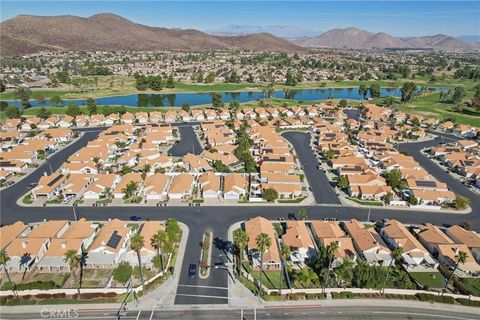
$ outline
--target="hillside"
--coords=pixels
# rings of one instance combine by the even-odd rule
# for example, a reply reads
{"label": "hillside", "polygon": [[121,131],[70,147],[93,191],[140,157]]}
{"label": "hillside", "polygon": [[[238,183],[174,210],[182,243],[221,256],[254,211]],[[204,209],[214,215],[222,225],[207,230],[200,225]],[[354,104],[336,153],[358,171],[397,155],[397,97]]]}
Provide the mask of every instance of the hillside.
{"label": "hillside", "polygon": [[344,29],[333,29],[322,34],[314,37],[300,39],[294,42],[305,47],[351,48],[356,49],[389,48],[428,48],[446,50],[476,51],[480,49],[479,45],[475,43],[467,42],[457,38],[445,35],[440,35],[416,37],[405,39],[397,38],[385,33],[374,33],[354,28],[348,28]]}
{"label": "hillside", "polygon": [[124,50],[201,50],[224,49],[239,49],[283,51],[305,51],[306,49],[269,34],[255,34],[233,37],[212,36],[196,30],[174,29],[151,27],[135,23],[116,15],[105,13],[85,18],[74,16],[35,16],[21,15],[1,23],[0,39],[2,44],[0,48],[1,55],[10,55],[32,53],[44,50],[84,50],[89,51],[96,50],[101,51]]}

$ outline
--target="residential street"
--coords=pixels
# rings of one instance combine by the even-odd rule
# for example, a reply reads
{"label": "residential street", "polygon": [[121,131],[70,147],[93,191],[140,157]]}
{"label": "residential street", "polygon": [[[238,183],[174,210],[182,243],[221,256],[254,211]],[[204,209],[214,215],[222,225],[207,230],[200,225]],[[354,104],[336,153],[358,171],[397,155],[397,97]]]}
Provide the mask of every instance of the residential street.
{"label": "residential street", "polygon": [[168,150],[169,154],[176,157],[180,157],[186,154],[191,153],[197,155],[202,153],[203,149],[198,140],[195,133],[192,124],[186,125],[181,125],[181,124],[177,126],[179,133],[180,137],[180,141],[179,141]]}
{"label": "residential street", "polygon": [[[288,219],[291,214],[295,214],[301,206],[280,206],[202,206],[158,207],[138,206],[76,207],[77,216],[92,220],[107,220],[111,218],[127,219],[133,214],[142,216],[143,219],[162,220],[173,217],[187,225],[190,233],[185,254],[175,304],[193,304],[206,303],[210,304],[227,303],[227,272],[223,269],[212,269],[209,279],[202,280],[197,277],[191,280],[188,276],[188,267],[190,263],[198,263],[200,255],[200,244],[203,233],[209,230],[213,232],[215,240],[212,253],[212,265],[227,257],[221,255],[226,247],[227,231],[230,225],[259,215],[273,220],[279,217]],[[464,214],[379,208],[372,208],[370,219],[379,220],[385,218],[394,218],[404,223],[419,224],[426,221],[439,225],[446,225],[469,221],[476,230],[480,230],[480,197],[469,190],[420,153],[421,148],[440,143],[439,139],[420,143],[402,144],[400,149],[408,152],[439,180],[445,181],[454,192],[468,196],[472,202],[472,213]],[[334,217],[340,220],[352,219],[367,220],[368,208],[351,207],[340,205],[338,200],[323,173],[318,172],[314,163],[313,154],[308,143],[309,134],[290,132],[284,136],[294,145],[317,202],[323,205],[306,206],[309,219],[321,219],[327,217]],[[17,205],[17,199],[24,195],[29,184],[37,181],[44,171],[49,171],[48,163],[44,163],[34,172],[1,193],[1,224],[9,224],[21,220],[27,223],[49,219],[74,219],[73,208],[61,206],[37,207],[24,207]],[[96,137],[101,129],[88,129],[80,139],[51,157],[48,161],[51,165],[53,170],[57,170],[70,155]],[[182,134],[182,140],[189,139],[191,144],[193,129],[189,126],[181,126],[188,134]]]}

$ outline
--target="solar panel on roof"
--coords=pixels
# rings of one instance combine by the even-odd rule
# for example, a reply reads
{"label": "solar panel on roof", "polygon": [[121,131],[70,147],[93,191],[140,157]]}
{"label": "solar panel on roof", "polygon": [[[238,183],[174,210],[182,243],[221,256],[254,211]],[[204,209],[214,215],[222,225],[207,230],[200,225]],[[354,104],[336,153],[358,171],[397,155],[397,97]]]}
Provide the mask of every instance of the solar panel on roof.
{"label": "solar panel on roof", "polygon": [[435,182],[433,181],[416,181],[416,185],[420,187],[435,187],[437,186]]}
{"label": "solar panel on roof", "polygon": [[113,249],[115,249],[119,244],[122,238],[117,232],[118,231],[114,231],[107,243],[107,246]]}
{"label": "solar panel on roof", "polygon": [[47,186],[51,186],[53,185],[63,177],[63,176],[64,175],[60,174],[51,181],[47,184]]}

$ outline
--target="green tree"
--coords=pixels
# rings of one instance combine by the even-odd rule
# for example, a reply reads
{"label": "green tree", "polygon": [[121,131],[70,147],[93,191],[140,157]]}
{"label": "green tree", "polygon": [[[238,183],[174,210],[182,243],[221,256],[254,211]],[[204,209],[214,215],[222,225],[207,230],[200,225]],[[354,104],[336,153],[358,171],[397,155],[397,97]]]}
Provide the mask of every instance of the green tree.
{"label": "green tree", "polygon": [[166,233],[167,231],[169,241],[173,243],[176,243],[180,241],[181,229],[176,219],[172,218],[168,218],[166,222]]}
{"label": "green tree", "polygon": [[16,284],[12,281],[8,270],[7,268],[7,264],[10,259],[10,258],[5,250],[4,249],[0,251],[0,265],[3,266],[4,269],[8,280],[12,287],[12,290],[15,296],[17,296]]}
{"label": "green tree", "polygon": [[6,86],[3,80],[1,81],[0,82],[0,92],[5,92],[6,88]]}
{"label": "green tree", "polygon": [[282,243],[280,247],[280,256],[283,261],[287,261],[289,258],[291,254],[291,250],[289,246],[288,246],[283,243]]}
{"label": "green tree", "polygon": [[163,248],[168,240],[168,235],[166,231],[164,230],[158,230],[153,236],[151,240],[151,245],[156,249],[157,255],[158,256],[160,260],[161,269],[164,273],[165,272],[163,258],[163,251],[162,253]]}
{"label": "green tree", "polygon": [[96,114],[97,112],[97,105],[96,101],[92,98],[87,98],[86,102],[87,108],[89,112],[90,115]]}
{"label": "green tree", "polygon": [[212,94],[211,92],[212,104],[213,108],[218,109],[220,109],[224,107],[224,104],[222,100],[221,94],[217,92],[213,92]]}
{"label": "green tree", "polygon": [[465,97],[466,96],[466,92],[464,87],[458,86],[456,88],[455,86],[454,92],[452,98],[453,103],[458,104],[460,104]]}
{"label": "green tree", "polygon": [[134,181],[129,181],[125,187],[125,188],[122,189],[122,191],[125,195],[125,199],[129,199],[134,196],[138,188],[138,182]]}
{"label": "green tree", "polygon": [[354,262],[350,259],[348,257],[343,259],[342,264],[336,269],[336,273],[338,278],[338,286],[341,287],[342,285],[349,284],[351,283],[353,276],[353,270]]}
{"label": "green tree", "polygon": [[53,106],[61,106],[63,103],[62,98],[61,100],[60,96],[57,95],[50,98],[50,104]]}
{"label": "green tree", "polygon": [[18,118],[20,117],[20,113],[18,108],[14,106],[9,106],[5,109],[4,113],[5,112],[6,117],[10,119],[14,118]]}
{"label": "green tree", "polygon": [[238,250],[238,255],[239,261],[238,266],[238,270],[241,270],[243,257],[244,252],[249,240],[249,237],[245,230],[239,229],[235,230],[233,235],[234,237],[234,243],[236,247]]}
{"label": "green tree", "polygon": [[184,102],[182,105],[182,110],[188,112],[189,112],[190,108],[190,104],[189,106],[188,102]]}
{"label": "green tree", "polygon": [[144,247],[145,243],[144,237],[140,234],[136,233],[138,234],[133,235],[130,240],[130,248],[137,253],[137,257],[139,266],[139,270],[140,278],[142,285],[142,289],[145,290],[144,280],[143,275],[141,256],[141,249]]}
{"label": "green tree", "polygon": [[128,262],[123,261],[118,264],[118,265],[114,270],[112,274],[114,280],[120,283],[125,284],[130,278],[133,272],[133,270],[131,266]]}
{"label": "green tree", "polygon": [[257,249],[260,255],[260,293],[261,297],[262,295],[263,290],[261,286],[262,282],[263,264],[263,254],[270,248],[272,244],[272,240],[268,234],[266,233],[259,233],[255,239],[255,244],[256,242]]}
{"label": "green tree", "polygon": [[7,101],[2,101],[4,100],[0,101],[0,111],[5,111],[6,109],[9,105]]}
{"label": "green tree", "polygon": [[394,249],[391,253],[393,258],[388,268],[382,288],[380,289],[380,293],[384,293],[385,288],[387,285],[389,276],[391,272],[391,270],[394,264],[402,258],[403,250],[403,248],[399,246],[398,246],[394,248]]}
{"label": "green tree", "polygon": [[395,97],[391,96],[388,96],[384,98],[383,103],[384,105],[388,107],[392,107],[396,102],[396,101]]}
{"label": "green tree", "polygon": [[335,152],[331,149],[330,149],[326,151],[325,154],[325,158],[328,160],[332,160],[335,156]]}
{"label": "green tree", "polygon": [[343,99],[341,101],[340,99],[338,106],[342,108],[344,108],[348,106],[348,104],[347,100]]}
{"label": "green tree", "polygon": [[67,107],[67,111],[66,109],[65,114],[74,117],[82,114],[82,111],[78,105],[69,104]]}
{"label": "green tree", "polygon": [[466,197],[460,195],[456,195],[454,202],[455,207],[462,210],[467,208],[468,207],[470,203],[470,199]]}
{"label": "green tree", "polygon": [[368,93],[368,90],[366,86],[363,84],[361,84],[358,89],[358,91],[359,95],[363,96],[363,100],[364,98],[365,100]]}
{"label": "green tree", "polygon": [[466,263],[468,257],[466,252],[460,250],[457,255],[456,257],[456,261],[455,266],[448,279],[446,282],[444,287],[442,291],[442,295],[446,292],[448,285],[452,279],[460,264],[462,264]]}
{"label": "green tree", "polygon": [[29,87],[25,86],[21,85],[23,86],[20,86],[15,90],[14,95],[15,99],[19,100],[20,104],[25,108],[29,106],[29,99],[31,98],[32,94],[32,92]]}
{"label": "green tree", "polygon": [[306,209],[304,208],[302,208],[298,210],[298,214],[301,219],[304,220],[308,219],[308,213]]}
{"label": "green tree", "polygon": [[379,84],[375,83],[371,84],[369,89],[370,95],[373,98],[379,98],[380,96],[380,88]]}
{"label": "green tree", "polygon": [[405,183],[402,179],[402,174],[400,170],[398,169],[394,169],[389,171],[385,174],[386,181],[388,185],[394,189],[397,188],[401,190],[405,189],[406,187]]}
{"label": "green tree", "polygon": [[297,80],[295,76],[293,74],[291,70],[292,69],[288,69],[285,76],[286,82],[285,80],[285,85],[290,86],[295,86],[297,84]]}
{"label": "green tree", "polygon": [[401,92],[401,101],[403,102],[407,102],[411,101],[417,89],[417,87],[415,83],[413,82],[405,82],[402,86],[400,90]]}
{"label": "green tree", "polygon": [[175,84],[174,82],[173,75],[170,74],[167,78],[166,83],[166,87],[169,88],[175,88]]}
{"label": "green tree", "polygon": [[79,297],[80,295],[80,283],[75,271],[76,268],[80,265],[82,261],[82,257],[80,255],[79,256],[75,250],[69,250],[65,252],[64,256],[64,260],[69,266],[70,272],[75,282],[78,295]]}
{"label": "green tree", "polygon": [[348,178],[345,176],[340,176],[337,181],[337,187],[341,189],[345,189],[348,188],[349,184]]}
{"label": "green tree", "polygon": [[228,109],[234,111],[238,111],[239,107],[240,109],[240,103],[236,100],[234,100],[229,103]]}
{"label": "green tree", "polygon": [[263,197],[266,201],[271,202],[276,201],[274,200],[278,199],[278,192],[276,189],[272,188],[268,188],[263,191]]}
{"label": "green tree", "polygon": [[51,116],[51,111],[46,108],[42,106],[37,111],[35,115],[39,118],[44,119],[46,119]]}

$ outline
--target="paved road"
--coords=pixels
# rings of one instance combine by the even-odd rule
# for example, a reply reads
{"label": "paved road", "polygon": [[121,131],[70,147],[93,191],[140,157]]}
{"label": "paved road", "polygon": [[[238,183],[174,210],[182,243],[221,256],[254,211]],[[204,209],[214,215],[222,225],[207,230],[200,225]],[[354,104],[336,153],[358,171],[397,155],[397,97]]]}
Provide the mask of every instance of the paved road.
{"label": "paved road", "polygon": [[405,152],[414,157],[419,164],[434,177],[438,180],[447,184],[450,189],[455,193],[466,197],[470,199],[470,205],[474,211],[480,211],[480,196],[461,183],[458,179],[454,178],[450,173],[445,172],[445,169],[439,166],[422,153],[421,149],[430,148],[442,142],[447,143],[452,141],[450,140],[459,140],[455,137],[447,134],[442,134],[442,140],[439,139],[415,143],[405,143],[399,145],[399,151]]}
{"label": "paved road", "polygon": [[294,132],[285,132],[281,135],[288,140],[294,147],[297,155],[301,163],[305,175],[311,188],[316,203],[321,204],[342,204],[331,185],[330,182],[324,173],[318,169],[319,162],[310,146],[311,135],[303,132]]}
{"label": "paved road", "polygon": [[[325,306],[321,307],[317,306],[300,306],[298,307],[283,307],[279,308],[268,307],[256,310],[250,309],[242,310],[203,310],[192,309],[180,310],[151,310],[129,311],[123,313],[121,319],[133,319],[137,320],[142,319],[150,320],[159,319],[176,319],[195,320],[199,319],[212,320],[216,319],[221,320],[257,320],[270,319],[274,320],[281,319],[327,319],[340,320],[353,319],[351,320],[362,319],[382,320],[387,319],[395,320],[406,319],[410,320],[423,319],[430,319],[434,320],[441,319],[477,320],[479,316],[472,311],[447,311],[443,308],[439,310],[425,307],[389,307],[353,306],[333,307]],[[116,319],[116,313],[113,311],[78,310],[78,319]],[[23,314],[2,314],[2,319],[29,319],[33,320],[44,319],[39,313],[25,313]],[[68,317],[55,317],[55,319],[72,319]],[[43,311],[43,315],[47,313],[49,308]],[[52,306],[51,309],[56,309],[56,306]]]}
{"label": "paved road", "polygon": [[[132,214],[140,215],[145,219],[165,219],[173,217],[187,225],[190,231],[180,279],[180,283],[175,302],[179,304],[192,303],[226,303],[226,290],[220,289],[227,287],[227,272],[222,269],[213,269],[210,277],[205,280],[188,278],[187,270],[190,263],[198,262],[200,251],[199,244],[205,231],[210,230],[220,239],[212,251],[213,263],[220,262],[222,251],[228,228],[234,223],[260,215],[266,218],[274,219],[281,217],[286,219],[297,212],[301,206],[248,206],[154,207],[138,206],[78,207],[76,211],[79,217],[94,220],[106,220],[110,218],[128,219]],[[405,223],[417,224],[427,221],[440,225],[446,225],[469,221],[476,230],[480,230],[480,211],[479,196],[473,193],[441,170],[431,164],[427,158],[417,152],[422,146],[426,146],[430,143],[440,143],[432,141],[399,146],[401,150],[407,150],[438,179],[445,182],[456,192],[467,195],[472,201],[472,213],[465,215],[408,210],[377,208],[372,208],[370,218],[376,220],[387,218],[394,218]],[[285,133],[286,137],[293,144],[306,171],[307,178],[320,202],[331,203],[326,205],[305,206],[310,219],[321,219],[327,217],[335,217],[341,220],[356,218],[363,221],[367,218],[368,208],[351,207],[333,204],[338,202],[323,194],[333,190],[323,182],[325,177],[316,173],[311,162],[312,152],[308,144],[308,134]],[[21,220],[25,222],[34,222],[46,219],[73,219],[73,208],[60,206],[38,207],[21,207],[16,204],[17,199],[24,195],[30,182],[37,182],[44,171],[49,171],[48,164],[44,163],[34,172],[19,182],[1,192],[1,207],[0,218],[2,224],[9,224]],[[97,136],[101,129],[89,130],[77,141],[52,156],[49,160],[53,170],[58,169],[68,156],[85,145]]]}
{"label": "paved road", "polygon": [[183,156],[188,153],[192,153],[198,155],[202,153],[203,149],[199,142],[192,125],[177,125],[180,135],[180,140],[175,145],[171,147],[168,152],[173,156],[179,157]]}

